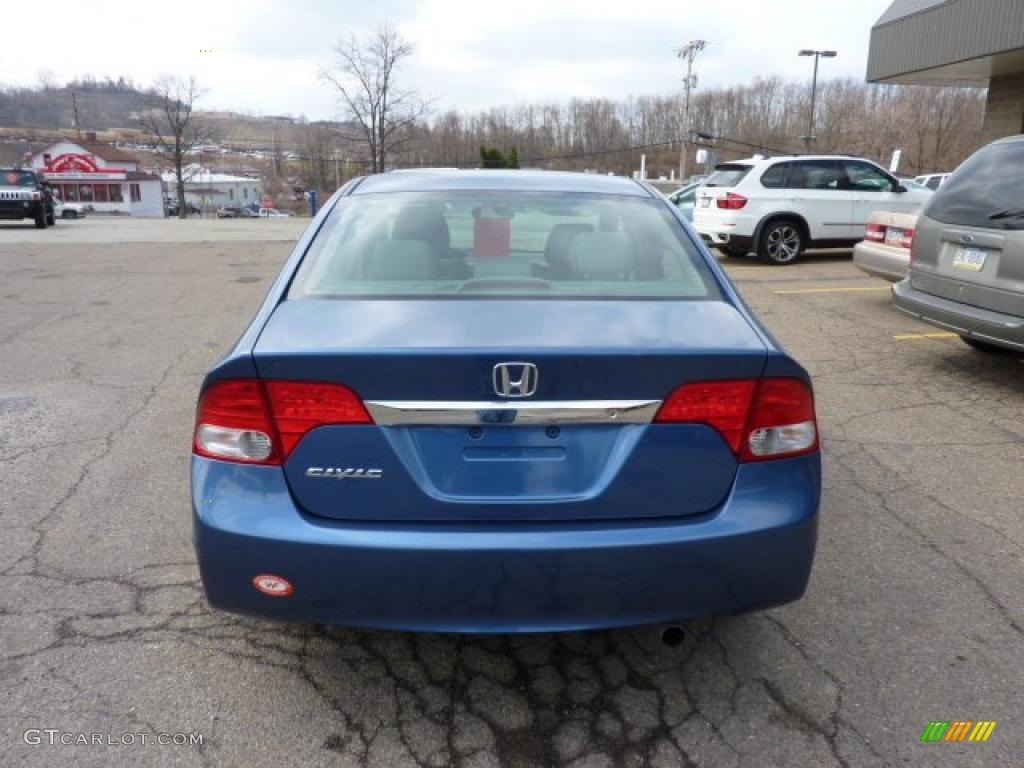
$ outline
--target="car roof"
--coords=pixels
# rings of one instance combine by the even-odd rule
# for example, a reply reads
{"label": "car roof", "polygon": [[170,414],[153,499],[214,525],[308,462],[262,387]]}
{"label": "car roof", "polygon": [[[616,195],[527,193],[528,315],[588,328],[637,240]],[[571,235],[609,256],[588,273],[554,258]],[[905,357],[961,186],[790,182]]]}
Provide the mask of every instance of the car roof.
{"label": "car roof", "polygon": [[844,154],[802,154],[798,155],[775,155],[767,157],[757,158],[746,158],[729,161],[724,161],[715,166],[746,165],[753,166],[759,164],[766,164],[784,161],[805,160],[860,160],[870,162],[874,162],[867,158],[859,156]]}
{"label": "car roof", "polygon": [[457,170],[440,168],[396,171],[366,177],[353,191],[353,195],[392,192],[408,192],[454,190],[492,190],[568,192],[648,197],[648,191],[639,184],[625,177],[583,173],[537,170]]}

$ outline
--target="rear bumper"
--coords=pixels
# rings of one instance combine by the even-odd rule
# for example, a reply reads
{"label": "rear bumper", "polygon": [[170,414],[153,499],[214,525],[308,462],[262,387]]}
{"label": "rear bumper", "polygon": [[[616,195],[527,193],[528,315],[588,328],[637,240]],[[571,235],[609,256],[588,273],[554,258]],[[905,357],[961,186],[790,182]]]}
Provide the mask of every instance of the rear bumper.
{"label": "rear bumper", "polygon": [[899,249],[866,241],[862,241],[854,246],[854,264],[865,273],[894,282],[900,281],[906,276],[909,265],[909,252],[903,249]]}
{"label": "rear bumper", "polygon": [[750,248],[753,243],[753,235],[757,222],[753,217],[741,211],[719,211],[715,209],[695,209],[693,220],[694,228],[706,243],[713,246],[724,245],[744,246]]}
{"label": "rear bumper", "polygon": [[1001,313],[935,296],[912,288],[908,278],[892,286],[894,305],[902,311],[932,325],[966,336],[1024,352],[1024,317]]}
{"label": "rear bumper", "polygon": [[[715,512],[696,518],[606,523],[382,524],[353,523],[309,517],[294,506],[280,468],[246,466],[192,457],[194,539],[204,588],[213,607],[279,620],[295,620],[418,631],[499,632],[565,631],[666,622],[697,616],[739,613],[797,600],[806,588],[815,548],[820,488],[820,457],[816,454],[782,461],[741,465],[731,495]],[[268,597],[256,591],[250,582],[259,573],[273,573],[291,580],[295,594],[286,598]]]}

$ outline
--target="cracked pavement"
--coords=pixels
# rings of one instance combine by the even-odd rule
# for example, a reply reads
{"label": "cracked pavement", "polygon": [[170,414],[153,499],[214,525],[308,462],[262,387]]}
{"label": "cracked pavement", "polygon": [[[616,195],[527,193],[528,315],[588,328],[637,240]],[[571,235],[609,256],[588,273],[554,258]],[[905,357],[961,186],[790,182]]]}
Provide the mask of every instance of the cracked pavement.
{"label": "cracked pavement", "polygon": [[[302,228],[302,222],[130,221],[89,218],[42,232],[0,224],[0,607],[0,764],[7,766],[573,766],[1005,766],[1024,762],[1021,679],[1024,662],[1024,364],[1012,357],[985,357],[951,338],[896,342],[893,335],[931,330],[892,310],[886,291],[776,295],[776,289],[884,285],[858,273],[847,256],[824,255],[783,269],[732,260],[726,265],[759,316],[814,375],[825,450],[825,484],[818,554],[809,592],[799,603],[748,616],[688,622],[683,645],[663,647],[657,628],[576,634],[493,637],[425,635],[271,623],[210,611],[202,596],[192,550],[188,492],[188,449],[197,387],[206,368],[243,329]],[[202,733],[202,746],[25,744],[23,732],[30,727],[76,733]],[[1000,723],[985,744],[920,744],[929,720],[994,719]]]}

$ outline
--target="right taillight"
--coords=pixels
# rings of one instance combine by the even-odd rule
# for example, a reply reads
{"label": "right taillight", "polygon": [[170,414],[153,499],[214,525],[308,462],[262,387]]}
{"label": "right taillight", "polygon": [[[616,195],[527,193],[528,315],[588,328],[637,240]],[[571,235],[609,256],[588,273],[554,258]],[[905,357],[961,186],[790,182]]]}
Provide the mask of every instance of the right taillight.
{"label": "right taillight", "polygon": [[914,258],[914,253],[915,229],[907,229],[904,230],[901,243],[902,247],[910,250],[910,258],[912,262]]}
{"label": "right taillight", "polygon": [[203,392],[197,410],[192,451],[201,456],[237,462],[268,465],[281,465],[305,434],[316,427],[333,424],[363,424],[373,422],[359,396],[343,385],[323,382],[275,381],[262,382],[256,379],[232,379],[215,382]]}
{"label": "right taillight", "polygon": [[741,461],[759,461],[793,456],[813,452],[818,446],[814,401],[810,387],[801,380],[793,378],[764,378],[686,383],[673,391],[663,404],[654,419],[655,423],[703,423],[716,429]]}
{"label": "right taillight", "polygon": [[741,461],[757,461],[792,456],[812,452],[818,448],[818,440],[813,393],[807,384],[796,378],[766,378],[761,380],[756,392],[745,431],[746,437],[739,457]]}

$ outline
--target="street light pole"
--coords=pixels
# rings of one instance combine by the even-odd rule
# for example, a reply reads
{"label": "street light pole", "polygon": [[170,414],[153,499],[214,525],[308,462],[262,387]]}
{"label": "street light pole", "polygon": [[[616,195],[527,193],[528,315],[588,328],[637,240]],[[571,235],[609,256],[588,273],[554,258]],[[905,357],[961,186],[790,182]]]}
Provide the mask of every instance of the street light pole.
{"label": "street light pole", "polygon": [[692,73],[693,62],[699,52],[703,50],[707,42],[699,39],[691,41],[680,49],[677,54],[679,58],[686,62],[686,73],[684,81],[684,113],[680,142],[679,183],[684,185],[688,170],[688,147],[690,128],[690,112],[691,90],[695,85],[696,78]]}
{"label": "street light pole", "polygon": [[811,145],[816,138],[814,131],[815,106],[816,98],[816,87],[818,72],[819,60],[821,57],[830,58],[836,57],[837,52],[833,50],[816,50],[804,49],[799,51],[799,56],[814,56],[814,62],[810,107],[808,122],[808,133],[803,137],[805,145],[805,149],[809,154]]}

